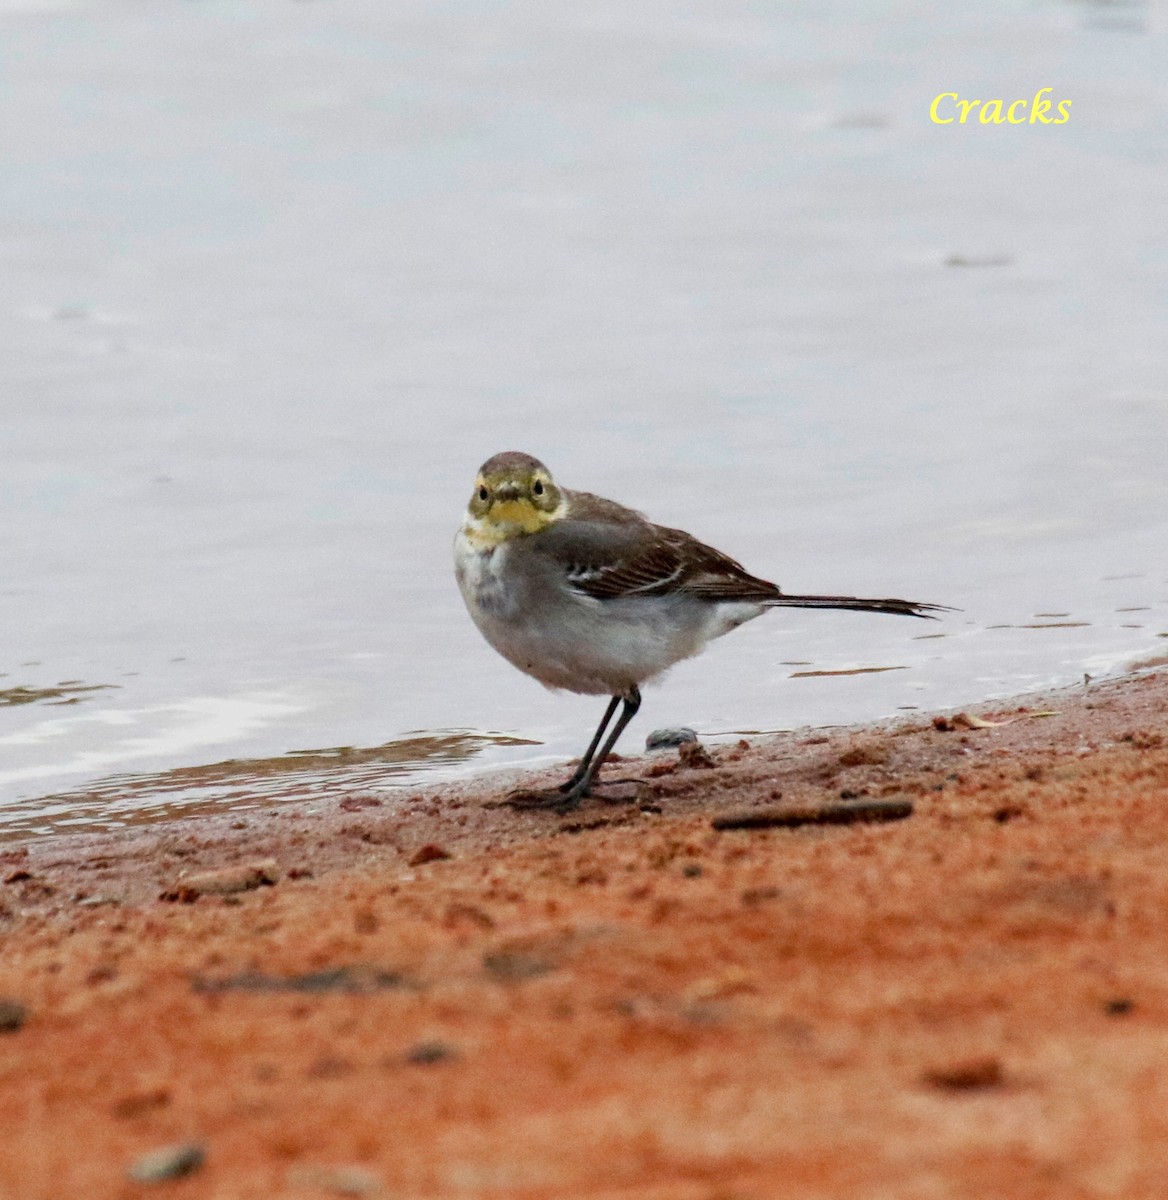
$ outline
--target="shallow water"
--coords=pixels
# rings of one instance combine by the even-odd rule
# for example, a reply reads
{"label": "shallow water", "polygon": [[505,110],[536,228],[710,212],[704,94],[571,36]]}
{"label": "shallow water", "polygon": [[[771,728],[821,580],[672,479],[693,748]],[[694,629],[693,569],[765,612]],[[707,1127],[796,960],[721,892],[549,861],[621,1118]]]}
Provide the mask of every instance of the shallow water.
{"label": "shallow water", "polygon": [[[0,832],[113,825],[155,814],[351,788],[414,786],[419,779],[571,756],[583,747],[603,703],[545,692],[492,655],[466,618],[450,572],[449,545],[479,462],[504,447],[537,453],[565,484],[611,495],[710,541],[789,590],[902,595],[959,607],[941,622],[784,610],[740,629],[650,691],[627,746],[658,725],[691,724],[704,735],[849,722],[1082,680],[1168,653],[1168,339],[1163,30],[1140,4],[944,7],[871,5],[595,4],[580,12],[540,4],[207,3],[169,6],[0,0],[1,141],[7,194],[0,223],[0,512]],[[936,126],[927,117],[933,95],[1027,97],[1045,85],[1074,103],[1065,126]],[[329,746],[392,752],[370,775],[324,757],[279,778],[245,769],[191,783],[181,771],[227,760],[261,762]]]}

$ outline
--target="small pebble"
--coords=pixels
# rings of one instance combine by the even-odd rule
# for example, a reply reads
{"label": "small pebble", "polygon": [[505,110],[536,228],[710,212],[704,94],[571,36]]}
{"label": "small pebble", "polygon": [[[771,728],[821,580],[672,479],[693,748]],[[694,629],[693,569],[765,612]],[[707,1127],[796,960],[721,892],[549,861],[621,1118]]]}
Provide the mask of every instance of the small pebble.
{"label": "small pebble", "polygon": [[426,843],[417,849],[409,858],[408,865],[412,867],[423,865],[430,862],[448,859],[452,857],[451,853],[443,847],[435,843]]}
{"label": "small pebble", "polygon": [[664,728],[650,732],[646,738],[646,750],[651,751],[666,748],[678,747],[687,743],[695,743],[699,740],[696,733],[692,728],[684,727]]}
{"label": "small pebble", "polygon": [[144,1183],[157,1183],[190,1175],[202,1167],[206,1157],[205,1148],[199,1143],[192,1142],[163,1147],[142,1156],[129,1167],[128,1174],[133,1181]]}
{"label": "small pebble", "polygon": [[10,1033],[19,1031],[26,1022],[28,1015],[27,1006],[21,1002],[5,998],[0,998],[0,1033]]}
{"label": "small pebble", "polygon": [[450,1060],[457,1057],[457,1052],[449,1045],[440,1041],[424,1041],[416,1044],[408,1051],[405,1057],[408,1063],[420,1065],[428,1065]]}
{"label": "small pebble", "polygon": [[929,1070],[924,1073],[925,1082],[942,1090],[959,1091],[983,1090],[1001,1086],[1004,1081],[1002,1066],[997,1058],[988,1056],[954,1063],[944,1067]]}

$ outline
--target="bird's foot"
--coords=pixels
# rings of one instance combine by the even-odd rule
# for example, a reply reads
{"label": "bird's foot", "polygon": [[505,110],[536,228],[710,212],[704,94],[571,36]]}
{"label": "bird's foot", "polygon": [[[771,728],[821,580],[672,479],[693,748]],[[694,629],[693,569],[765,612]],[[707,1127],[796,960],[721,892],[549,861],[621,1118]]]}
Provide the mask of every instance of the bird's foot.
{"label": "bird's foot", "polygon": [[584,798],[594,798],[606,804],[622,804],[635,803],[643,797],[643,782],[635,779],[619,779],[603,781],[593,779],[590,783],[582,780],[569,780],[557,788],[545,789],[519,789],[511,792],[497,804],[501,807],[509,807],[517,810],[544,809],[561,812],[569,812],[577,808]]}
{"label": "bird's foot", "polygon": [[553,788],[551,789],[519,789],[511,792],[501,801],[501,805],[518,810],[544,809],[562,812],[567,812],[577,808],[583,796],[591,793],[582,790]]}

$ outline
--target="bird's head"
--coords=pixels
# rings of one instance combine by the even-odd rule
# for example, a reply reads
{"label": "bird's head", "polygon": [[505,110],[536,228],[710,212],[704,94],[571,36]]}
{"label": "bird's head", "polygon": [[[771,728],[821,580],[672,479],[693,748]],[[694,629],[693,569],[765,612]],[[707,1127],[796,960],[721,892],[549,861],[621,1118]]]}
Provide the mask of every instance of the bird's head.
{"label": "bird's head", "polygon": [[516,537],[537,532],[563,516],[567,507],[567,499],[545,466],[535,458],[522,452],[509,451],[495,455],[482,466],[477,474],[467,513],[467,530],[473,539],[484,544],[497,545]]}

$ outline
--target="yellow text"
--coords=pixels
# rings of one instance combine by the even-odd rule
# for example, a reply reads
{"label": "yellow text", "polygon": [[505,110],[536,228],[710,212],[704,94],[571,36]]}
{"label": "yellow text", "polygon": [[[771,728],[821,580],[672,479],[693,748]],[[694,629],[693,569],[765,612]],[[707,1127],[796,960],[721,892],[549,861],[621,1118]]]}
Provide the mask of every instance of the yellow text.
{"label": "yellow text", "polygon": [[1071,100],[1057,101],[1057,116],[1048,115],[1055,106],[1053,99],[1047,98],[1053,87],[1043,87],[1037,91],[1031,99],[1019,99],[1008,103],[1002,99],[978,100],[961,99],[957,92],[943,92],[934,97],[929,110],[930,119],[935,124],[967,123],[976,111],[978,124],[1066,124],[1070,118]]}

